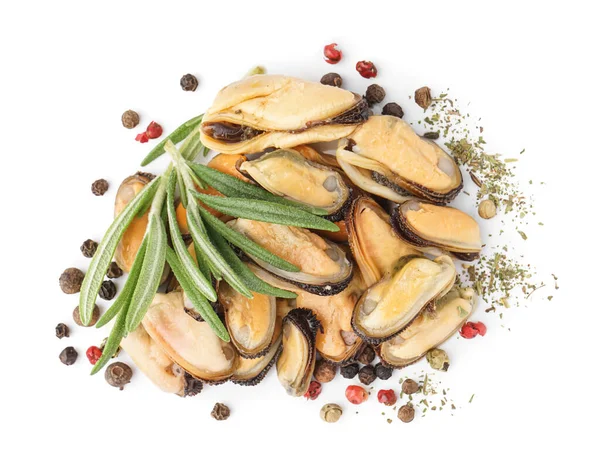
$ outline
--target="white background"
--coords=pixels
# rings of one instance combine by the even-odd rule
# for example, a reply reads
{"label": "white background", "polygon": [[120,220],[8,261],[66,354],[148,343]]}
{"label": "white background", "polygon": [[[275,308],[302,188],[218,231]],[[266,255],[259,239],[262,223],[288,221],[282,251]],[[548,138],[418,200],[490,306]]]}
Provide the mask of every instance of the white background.
{"label": "white background", "polygon": [[[31,2],[4,1],[0,7],[0,132],[2,136],[2,237],[0,345],[0,460],[5,461],[282,461],[526,461],[597,461],[598,321],[597,191],[598,187],[598,2],[388,2],[235,2]],[[448,87],[470,113],[481,117],[490,150],[519,158],[518,172],[524,183],[533,178],[537,215],[525,229],[530,240],[513,239],[515,246],[538,271],[538,280],[551,283],[550,273],[558,274],[560,290],[536,293],[527,307],[507,309],[503,329],[497,316],[478,311],[475,317],[488,323],[489,335],[469,341],[454,339],[446,346],[452,357],[451,371],[438,375],[459,407],[454,414],[433,413],[406,426],[387,410],[394,423],[388,425],[375,398],[356,408],[342,398],[346,380],[327,384],[319,401],[288,398],[272,374],[257,388],[242,388],[231,384],[206,389],[199,397],[185,400],[161,393],[138,372],[123,393],[106,385],[101,374],[91,378],[84,349],[100,342],[107,332],[76,327],[69,319],[78,297],[61,294],[57,281],[64,267],[88,265],[78,248],[85,238],[99,239],[112,218],[112,203],[118,182],[135,171],[151,144],[139,145],[120,123],[120,114],[129,107],[140,112],[143,127],[154,118],[169,132],[181,122],[204,111],[219,88],[243,75],[251,67],[261,63],[272,73],[288,73],[313,80],[330,71],[342,73],[347,87],[362,93],[369,83],[354,73],[353,64],[364,58],[376,63],[389,100],[403,105],[409,121],[419,117],[419,110],[407,96],[424,84],[439,93]],[[336,401],[346,406],[343,420],[327,426],[317,417],[321,405]],[[334,68],[321,60],[322,46],[335,41],[344,50],[344,60]],[[233,414],[227,422],[216,422],[208,416],[216,400],[230,404]],[[80,360],[68,369],[57,360],[58,352],[72,344],[80,351]],[[188,71],[200,77],[196,93],[181,92],[178,79]],[[98,199],[88,191],[93,179],[108,178],[112,189]],[[72,337],[58,341],[52,332],[59,321],[71,322]],[[513,225],[498,218],[484,224],[484,231]],[[398,388],[399,372],[393,380],[373,386]],[[422,362],[406,372],[413,375],[429,368]],[[157,162],[150,170],[156,173],[165,165]]]}

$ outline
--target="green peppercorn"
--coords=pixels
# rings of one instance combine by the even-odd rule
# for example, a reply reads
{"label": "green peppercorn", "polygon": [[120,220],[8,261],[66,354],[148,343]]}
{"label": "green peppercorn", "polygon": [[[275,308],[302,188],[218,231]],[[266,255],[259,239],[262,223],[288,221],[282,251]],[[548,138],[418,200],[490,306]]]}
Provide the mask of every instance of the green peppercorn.
{"label": "green peppercorn", "polygon": [[336,404],[330,403],[323,406],[320,411],[320,416],[323,421],[330,423],[334,423],[338,421],[342,415],[343,411],[341,407]]}

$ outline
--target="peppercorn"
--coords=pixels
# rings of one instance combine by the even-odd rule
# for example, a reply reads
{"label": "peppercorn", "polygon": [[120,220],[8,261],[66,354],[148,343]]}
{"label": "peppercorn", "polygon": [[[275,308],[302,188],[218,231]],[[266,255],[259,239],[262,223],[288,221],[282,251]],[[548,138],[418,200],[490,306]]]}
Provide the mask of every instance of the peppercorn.
{"label": "peppercorn", "polygon": [[346,365],[341,367],[340,370],[341,376],[347,379],[351,379],[355,377],[357,375],[360,368],[358,364],[356,363],[351,363],[353,364]]}
{"label": "peppercorn", "polygon": [[466,322],[462,327],[459,333],[463,338],[470,339],[475,337],[478,335],[484,336],[486,334],[487,330],[486,326],[481,322]]}
{"label": "peppercorn", "polygon": [[55,328],[55,332],[57,339],[61,339],[65,337],[69,337],[69,330],[68,326],[63,323],[59,323]]}
{"label": "peppercorn", "polygon": [[122,362],[114,362],[108,366],[105,372],[105,379],[110,386],[117,387],[121,390],[130,382],[132,375],[132,371],[130,367],[126,364]]}
{"label": "peppercorn", "polygon": [[358,362],[363,363],[361,364],[367,365],[371,363],[374,359],[375,357],[375,353],[371,346],[367,344],[365,344],[365,345],[360,353],[357,358]]}
{"label": "peppercorn", "polygon": [[221,403],[216,403],[211,413],[211,415],[214,419],[219,421],[226,420],[229,418],[230,414],[230,408],[225,405]]}
{"label": "peppercorn", "polygon": [[72,316],[75,323],[79,326],[85,327],[88,326],[93,326],[98,320],[100,315],[99,310],[99,306],[95,305],[92,313],[92,317],[89,325],[84,325],[80,317],[80,310],[78,305],[73,311]]}
{"label": "peppercorn", "polygon": [[80,248],[81,251],[84,257],[91,258],[93,257],[97,249],[98,245],[98,243],[90,239],[86,239],[88,240],[84,241]]}
{"label": "peppercorn", "polygon": [[360,404],[364,402],[368,399],[368,394],[362,386],[351,385],[346,388],[345,395],[348,400],[353,404]]}
{"label": "peppercorn", "polygon": [[369,79],[370,78],[376,77],[378,73],[377,69],[374,64],[370,61],[365,61],[363,60],[356,63],[356,69],[362,77]]}
{"label": "peppercorn", "polygon": [[78,355],[77,351],[71,346],[67,347],[60,353],[59,358],[62,363],[68,366],[69,366],[75,363],[77,359]]}
{"label": "peppercorn", "polygon": [[114,279],[119,278],[123,275],[123,271],[116,262],[111,262],[106,275],[109,278]]}
{"label": "peppercorn", "polygon": [[391,406],[395,404],[397,399],[395,392],[391,389],[387,390],[382,390],[378,391],[377,397],[379,402],[382,403],[387,406]]}
{"label": "peppercorn", "polygon": [[333,380],[336,375],[337,371],[337,367],[333,364],[323,359],[322,359],[317,362],[313,375],[315,379],[321,383],[327,383]]}
{"label": "peppercorn", "polygon": [[336,404],[330,403],[323,406],[320,411],[320,416],[323,421],[330,423],[334,423],[339,420],[343,413],[342,408]]}
{"label": "peppercorn", "polygon": [[196,89],[198,85],[198,81],[196,77],[194,75],[190,74],[186,74],[180,78],[180,85],[183,90],[186,91],[190,91],[194,92]]}
{"label": "peppercorn", "polygon": [[87,349],[86,354],[86,356],[91,364],[95,365],[102,355],[102,351],[99,347],[95,346],[91,346]]}
{"label": "peppercorn", "polygon": [[322,392],[322,388],[321,384],[317,381],[311,381],[308,389],[304,396],[307,399],[313,400],[317,399],[321,392]]}
{"label": "peppercorn", "polygon": [[410,395],[415,393],[419,391],[419,387],[418,383],[411,379],[406,379],[402,384],[402,393]]}
{"label": "peppercorn", "polygon": [[332,43],[325,46],[324,49],[324,57],[326,62],[330,64],[337,64],[342,58],[342,51],[337,49],[337,43]]}
{"label": "peppercorn", "polygon": [[184,397],[192,397],[198,394],[202,391],[203,387],[203,382],[186,372],[184,375]]}
{"label": "peppercorn", "polygon": [[398,417],[402,422],[407,423],[411,422],[414,418],[415,412],[413,406],[409,404],[401,406],[398,412]]}
{"label": "peppercorn", "polygon": [[61,275],[59,279],[59,283],[62,290],[65,294],[74,294],[80,292],[81,285],[85,276],[83,272],[76,268],[67,268]]}
{"label": "peppercorn", "polygon": [[380,86],[376,84],[372,84],[367,88],[365,96],[369,106],[372,106],[379,103],[383,101],[386,95],[385,90]]}
{"label": "peppercorn", "polygon": [[430,89],[427,85],[416,90],[414,96],[416,104],[422,108],[427,109],[430,105],[432,101]]}
{"label": "peppercorn", "polygon": [[387,380],[392,376],[393,370],[393,369],[388,367],[381,363],[379,363],[375,365],[375,373],[377,377],[378,378],[382,380]]}
{"label": "peppercorn", "polygon": [[138,113],[132,110],[127,110],[122,114],[122,118],[121,118],[123,126],[126,128],[131,129],[136,127],[139,123],[139,117]]}
{"label": "peppercorn", "polygon": [[443,371],[447,371],[449,367],[449,358],[447,354],[444,350],[435,348],[426,353],[426,358],[429,364],[433,369]]}
{"label": "peppercorn", "polygon": [[360,369],[359,374],[358,373],[360,382],[366,385],[370,385],[377,377],[375,373],[375,368],[371,365],[366,365]]}
{"label": "peppercorn", "polygon": [[107,280],[106,279],[101,285],[99,292],[99,297],[105,300],[112,300],[115,296],[117,291],[116,286],[113,281]]}
{"label": "peppercorn", "polygon": [[335,73],[327,73],[321,78],[320,83],[326,85],[337,87],[341,87],[343,83],[342,77],[339,74]]}
{"label": "peppercorn", "polygon": [[[117,350],[116,351],[112,356],[112,358],[116,358],[119,354],[121,351],[121,346],[118,346]],[[104,338],[101,344],[100,345],[100,349],[103,350],[104,350],[104,348],[108,339],[109,338]]]}
{"label": "peppercorn", "polygon": [[161,136],[163,132],[163,130],[162,126],[154,121],[152,121],[148,126],[146,130],[146,136],[150,139],[155,139]]}
{"label": "peppercorn", "polygon": [[494,202],[490,199],[486,199],[480,203],[478,208],[478,212],[481,218],[486,219],[493,218],[496,214],[496,206]]}
{"label": "peppercorn", "polygon": [[382,112],[383,115],[387,115],[394,116],[399,118],[403,118],[404,114],[403,110],[399,104],[392,102],[388,103],[383,107]]}
{"label": "peppercorn", "polygon": [[439,132],[426,132],[423,136],[424,138],[434,140],[438,139],[440,135]]}
{"label": "peppercorn", "polygon": [[108,182],[104,179],[100,179],[95,181],[94,181],[91,187],[92,193],[96,196],[103,196],[106,192],[107,191],[109,186]]}

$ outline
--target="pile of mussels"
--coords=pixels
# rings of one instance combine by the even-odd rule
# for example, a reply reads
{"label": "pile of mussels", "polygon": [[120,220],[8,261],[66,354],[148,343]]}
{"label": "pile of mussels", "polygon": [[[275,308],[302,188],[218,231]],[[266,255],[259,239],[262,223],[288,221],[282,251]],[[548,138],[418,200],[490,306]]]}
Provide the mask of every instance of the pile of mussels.
{"label": "pile of mussels", "polygon": [[[275,363],[279,380],[291,396],[302,396],[308,389],[317,356],[339,365],[352,362],[366,342],[374,347],[385,364],[398,369],[413,363],[450,337],[472,312],[471,294],[455,286],[457,274],[453,260],[476,260],[482,247],[478,223],[466,213],[446,205],[462,190],[462,173],[453,158],[433,142],[417,135],[405,121],[393,116],[370,116],[365,100],[350,91],[284,76],[258,75],[231,84],[220,91],[200,126],[202,143],[218,153],[207,165],[293,201],[325,209],[341,231],[317,233],[304,229],[231,217],[209,210],[228,225],[265,248],[301,268],[300,272],[285,272],[251,256],[246,256],[247,265],[255,274],[272,285],[298,293],[296,299],[282,299],[255,293],[253,300],[243,297],[222,280],[218,285],[218,303],[214,304],[229,332],[232,342],[225,343],[199,318],[173,277],[165,274],[167,292],[157,294],[141,325],[122,341],[122,346],[139,368],[162,390],[185,396],[191,384],[231,381],[241,385],[257,385]],[[147,217],[138,217],[128,228],[117,250],[116,261],[128,272],[145,232]],[[125,180],[118,191],[115,210],[117,215],[150,179],[141,173]],[[320,153],[308,144],[339,140],[335,156]],[[177,214],[182,233],[187,233],[184,208],[179,204]]]}

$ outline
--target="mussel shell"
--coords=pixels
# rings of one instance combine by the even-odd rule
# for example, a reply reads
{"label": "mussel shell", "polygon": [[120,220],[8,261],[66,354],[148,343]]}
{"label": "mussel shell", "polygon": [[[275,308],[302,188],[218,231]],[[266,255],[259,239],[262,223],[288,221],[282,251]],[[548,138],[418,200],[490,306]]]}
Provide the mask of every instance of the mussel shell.
{"label": "mussel shell", "polygon": [[352,203],[346,217],[346,228],[348,232],[348,239],[353,255],[367,286],[371,286],[393,270],[398,261],[404,256],[417,254],[421,253],[396,236],[390,223],[390,216],[371,198],[363,195],[356,198]]}
{"label": "mussel shell", "polygon": [[[252,256],[247,256],[260,266],[279,278],[289,282],[311,293],[323,296],[328,296],[336,294],[344,290],[351,281],[353,273],[353,263],[347,257],[344,251],[340,246],[305,229],[261,222],[244,219],[237,219],[227,223],[228,225],[274,254],[298,266],[301,270],[297,272],[289,272],[277,268]],[[316,273],[326,268],[330,273]]]}
{"label": "mussel shell", "polygon": [[231,378],[232,383],[244,386],[254,386],[260,383],[265,377],[272,367],[277,361],[282,350],[281,337],[281,332],[279,335],[271,344],[268,350],[263,357],[259,357],[254,359],[246,359],[239,357],[236,364],[236,368]]}
{"label": "mussel shell", "polygon": [[329,167],[308,160],[296,151],[289,149],[281,149],[263,154],[259,158],[243,162],[238,169],[271,193],[300,204],[325,209],[328,214],[325,218],[334,222],[343,219],[345,211],[349,204],[351,191],[337,171]]}
{"label": "mussel shell", "polygon": [[460,296],[458,290],[453,290],[436,303],[436,311],[432,314],[421,314],[401,333],[390,340],[383,343],[379,346],[379,354],[382,360],[386,365],[396,368],[402,368],[418,361],[430,350],[438,346],[454,334],[466,320],[471,313],[472,305],[471,301]]}
{"label": "mussel shell", "polygon": [[436,248],[451,252],[454,256],[462,260],[471,261],[477,259],[482,246],[479,227],[476,221],[469,215],[457,209],[446,206],[442,206],[411,200],[397,207],[392,213],[392,223],[395,231],[399,237],[416,247],[423,249]]}
{"label": "mussel shell", "polygon": [[372,344],[378,344],[392,338],[408,326],[430,302],[444,295],[451,289],[456,277],[456,270],[450,258],[446,256],[439,257],[433,261],[422,257],[414,256],[406,256],[399,261],[397,268],[391,275],[385,277],[366,291],[356,305],[352,320],[352,325],[356,333],[366,341]]}
{"label": "mussel shell", "polygon": [[277,361],[277,371],[279,380],[288,394],[296,397],[304,395],[309,387],[316,361],[316,354],[315,341],[317,330],[321,328],[319,322],[311,310],[303,308],[297,308],[290,311],[283,319],[283,328],[282,351]]}

